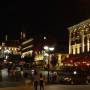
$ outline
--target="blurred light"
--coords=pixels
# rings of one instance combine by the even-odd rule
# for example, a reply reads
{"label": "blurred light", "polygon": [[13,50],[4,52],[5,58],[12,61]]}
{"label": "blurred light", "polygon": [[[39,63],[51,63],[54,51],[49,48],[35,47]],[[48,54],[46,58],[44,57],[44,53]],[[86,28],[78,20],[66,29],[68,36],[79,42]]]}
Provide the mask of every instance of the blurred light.
{"label": "blurred light", "polygon": [[11,49],[10,47],[9,50]]}
{"label": "blurred light", "polygon": [[53,47],[44,46],[44,49],[47,50],[53,51],[55,48]]}
{"label": "blurred light", "polygon": [[44,49],[47,50],[50,48],[48,46],[44,46]]}
{"label": "blurred light", "polygon": [[5,51],[7,48],[8,47],[5,47]]}
{"label": "blurred light", "polygon": [[33,38],[31,38],[27,40],[22,43],[22,45],[24,45],[31,42],[32,40],[33,42]]}
{"label": "blurred light", "polygon": [[1,46],[0,48],[1,50]]}
{"label": "blurred light", "polygon": [[8,56],[6,55],[5,59],[8,59]]}
{"label": "blurred light", "polygon": [[25,32],[24,34],[23,32],[23,38],[27,37],[26,36]]}
{"label": "blurred light", "polygon": [[15,52],[17,49],[18,48],[15,48]]}
{"label": "blurred light", "polygon": [[72,73],[75,75],[78,73],[75,71]]}
{"label": "blurred light", "polygon": [[30,45],[22,49],[23,50],[28,49],[33,47],[33,45]]}
{"label": "blurred light", "polygon": [[10,53],[10,50],[5,50],[4,53]]}
{"label": "blurred light", "polygon": [[90,66],[89,62],[88,64],[87,62],[87,66]]}
{"label": "blurred light", "polygon": [[78,64],[75,64],[75,66],[78,66]]}
{"label": "blurred light", "polygon": [[26,56],[23,54],[22,53],[21,58],[24,58]]}
{"label": "blurred light", "polygon": [[47,53],[45,53],[44,56],[49,56],[49,54]]}
{"label": "blurred light", "polygon": [[13,48],[12,49],[13,51]]}
{"label": "blurred light", "polygon": [[8,76],[8,70],[9,69],[5,68],[1,70],[1,73],[2,79],[5,79],[5,81]]}
{"label": "blurred light", "polygon": [[32,74],[34,74],[35,70],[32,70]]}
{"label": "blurred light", "polygon": [[32,70],[33,73],[35,70]]}
{"label": "blurred light", "polygon": [[71,63],[73,63],[73,60],[70,60]]}
{"label": "blurred light", "polygon": [[54,50],[54,47],[50,47],[49,50],[52,51]]}
{"label": "blurred light", "polygon": [[11,64],[12,64],[12,62],[8,62]]}
{"label": "blurred light", "polygon": [[44,39],[47,39],[45,36]]}
{"label": "blurred light", "polygon": [[5,43],[2,42],[2,46],[5,46]]}
{"label": "blurred light", "polygon": [[83,62],[83,64],[87,62],[83,61],[82,64]]}
{"label": "blurred light", "polygon": [[5,62],[8,60],[3,60]]}

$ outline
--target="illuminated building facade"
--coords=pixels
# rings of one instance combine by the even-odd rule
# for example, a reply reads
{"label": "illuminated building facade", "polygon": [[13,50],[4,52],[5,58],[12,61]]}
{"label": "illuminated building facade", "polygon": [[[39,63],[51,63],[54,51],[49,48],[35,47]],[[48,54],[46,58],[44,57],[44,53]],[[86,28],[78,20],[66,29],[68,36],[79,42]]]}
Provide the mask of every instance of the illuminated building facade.
{"label": "illuminated building facade", "polygon": [[10,41],[12,40],[8,41],[1,42],[0,49],[0,61],[4,60],[4,62],[7,62],[7,60],[11,60],[10,57],[10,55],[20,55],[19,48],[19,42],[17,40],[15,41],[16,40],[12,41],[14,40]]}
{"label": "illuminated building facade", "polygon": [[19,52],[19,41],[14,41],[16,40],[12,41],[11,40],[9,41],[1,42],[0,49],[1,52],[9,52],[13,54],[18,54]]}
{"label": "illuminated building facade", "polygon": [[69,54],[79,54],[87,52],[90,52],[90,19],[86,20],[75,25],[68,28],[69,30]]}
{"label": "illuminated building facade", "polygon": [[57,54],[58,58],[58,62],[60,68],[61,65],[62,67],[63,65],[62,61],[69,57],[69,54],[63,53],[59,53]]}
{"label": "illuminated building facade", "polygon": [[24,58],[26,56],[32,57],[33,51],[33,38],[28,38],[30,37],[26,38],[25,36],[27,35],[25,33],[21,33],[21,38],[18,39],[20,40],[7,40],[7,36],[5,39],[6,40],[0,41],[0,59],[1,61],[5,61],[5,63],[9,61],[11,62],[15,60],[17,61],[17,59],[20,60],[24,60],[20,58]]}
{"label": "illuminated building facade", "polygon": [[26,40],[21,43],[21,52],[22,50],[21,54],[22,52],[22,57],[30,55],[32,56],[33,50],[33,38],[30,38]]}
{"label": "illuminated building facade", "polygon": [[26,56],[32,56],[33,52],[33,45],[34,47],[33,43],[34,39],[30,37],[29,38],[29,34],[28,36],[25,32],[21,32],[21,36],[19,42],[20,40],[20,47],[21,57],[24,58]]}

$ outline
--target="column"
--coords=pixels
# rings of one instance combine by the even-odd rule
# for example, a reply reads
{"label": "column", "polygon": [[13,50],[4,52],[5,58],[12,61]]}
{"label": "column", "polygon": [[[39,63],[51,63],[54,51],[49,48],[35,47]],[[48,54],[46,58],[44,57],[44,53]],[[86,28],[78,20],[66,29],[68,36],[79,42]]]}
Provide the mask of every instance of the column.
{"label": "column", "polygon": [[77,44],[77,54],[80,54],[80,44]]}
{"label": "column", "polygon": [[70,29],[69,31],[69,54],[73,53],[71,51],[71,33],[72,33]]}
{"label": "column", "polygon": [[90,43],[89,37],[90,39],[90,35],[87,35],[87,50],[89,53],[90,49],[90,44],[89,41]]}
{"label": "column", "polygon": [[81,31],[82,36],[81,34],[82,38],[82,40],[81,45],[82,43],[81,47],[82,45],[82,51],[83,53],[85,49],[84,44],[84,30]]}
{"label": "column", "polygon": [[73,45],[73,54],[76,54],[76,45],[77,44]]}

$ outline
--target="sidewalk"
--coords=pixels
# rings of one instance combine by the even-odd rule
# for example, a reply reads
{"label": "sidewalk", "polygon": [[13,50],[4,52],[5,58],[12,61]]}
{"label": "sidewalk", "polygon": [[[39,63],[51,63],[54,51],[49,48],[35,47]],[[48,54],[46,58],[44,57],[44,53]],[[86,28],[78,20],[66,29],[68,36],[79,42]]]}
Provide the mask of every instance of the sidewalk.
{"label": "sidewalk", "polygon": [[13,82],[9,81],[4,81],[0,82],[0,90],[34,90],[30,88],[33,88],[31,83],[29,84],[25,84],[25,81],[20,81],[22,82],[16,81],[11,81]]}
{"label": "sidewalk", "polygon": [[[33,86],[30,84],[31,85],[27,85],[23,84],[25,85],[22,84],[21,86],[11,87],[0,88],[0,90],[34,90]],[[47,88],[48,85],[46,85],[45,88]],[[38,90],[39,90],[39,86],[38,85]],[[44,89],[46,90],[48,89]]]}
{"label": "sidewalk", "polygon": [[32,87],[28,86],[20,86],[18,87],[12,87],[0,88],[0,90],[33,90]]}

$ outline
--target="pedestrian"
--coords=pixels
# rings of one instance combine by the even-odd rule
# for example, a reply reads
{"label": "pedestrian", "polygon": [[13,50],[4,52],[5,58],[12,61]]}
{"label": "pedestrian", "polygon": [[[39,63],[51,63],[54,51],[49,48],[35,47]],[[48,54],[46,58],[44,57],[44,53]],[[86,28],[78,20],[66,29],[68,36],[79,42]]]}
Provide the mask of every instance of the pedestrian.
{"label": "pedestrian", "polygon": [[35,70],[34,75],[34,80],[33,85],[35,90],[37,90],[38,84],[38,74]]}
{"label": "pedestrian", "polygon": [[44,90],[44,78],[41,72],[39,79],[40,86],[40,90]]}

